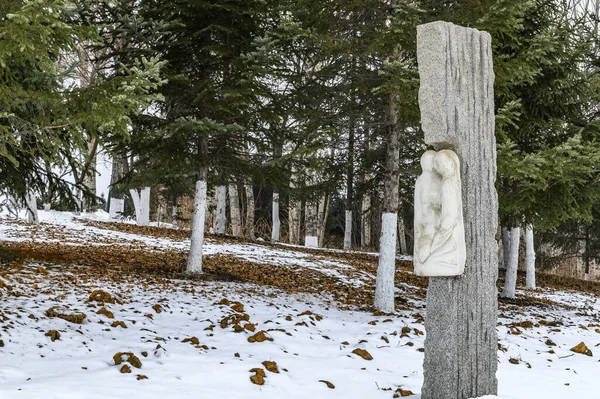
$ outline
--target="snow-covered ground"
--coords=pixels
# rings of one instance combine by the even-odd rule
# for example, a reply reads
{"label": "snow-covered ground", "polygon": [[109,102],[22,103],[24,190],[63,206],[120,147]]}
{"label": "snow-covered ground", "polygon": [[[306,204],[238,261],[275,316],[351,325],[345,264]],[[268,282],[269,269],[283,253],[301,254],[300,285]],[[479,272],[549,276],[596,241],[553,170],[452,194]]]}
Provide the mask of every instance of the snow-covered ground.
{"label": "snow-covered ground", "polygon": [[[133,395],[145,398],[393,398],[395,393],[412,391],[417,399],[421,388],[424,334],[422,288],[404,284],[397,293],[412,295],[405,308],[392,316],[377,316],[370,312],[337,308],[329,292],[291,294],[280,289],[252,283],[172,279],[126,271],[16,259],[0,262],[0,398],[87,398],[127,398]],[[600,344],[600,304],[592,295],[543,289],[534,293],[519,291],[521,297],[529,296],[529,307],[502,304],[499,315],[499,397],[504,399],[595,398],[600,388],[598,354],[594,353]],[[0,241],[54,243],[65,246],[130,248],[148,251],[186,251],[190,240],[128,233],[87,224],[107,219],[103,213],[78,217],[65,213],[40,211],[42,224],[34,227],[6,219],[0,220]],[[343,286],[363,288],[374,283],[374,273],[340,257],[288,247],[208,239],[205,255],[227,255],[255,263],[321,274]],[[77,324],[45,314],[54,305],[85,313],[85,322]],[[131,352],[142,362],[139,369],[127,362],[116,366],[113,357],[120,352]],[[99,289],[120,300],[114,303],[89,301],[90,293]],[[584,341],[593,356],[574,353],[570,349]],[[256,374],[256,368],[264,369],[264,385],[254,384],[250,378]],[[366,350],[373,360],[367,360],[353,352],[357,349]],[[276,362],[278,373],[267,370],[264,361]],[[261,330],[267,341],[249,342]],[[53,329],[61,335],[53,342],[48,333]],[[121,373],[122,364],[127,364],[131,373]]]}

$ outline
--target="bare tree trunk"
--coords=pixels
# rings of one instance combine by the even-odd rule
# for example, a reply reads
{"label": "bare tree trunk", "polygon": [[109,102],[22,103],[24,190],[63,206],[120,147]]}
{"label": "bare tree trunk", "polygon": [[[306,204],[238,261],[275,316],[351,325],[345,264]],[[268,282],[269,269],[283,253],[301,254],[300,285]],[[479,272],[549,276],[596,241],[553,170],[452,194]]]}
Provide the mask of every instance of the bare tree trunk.
{"label": "bare tree trunk", "polygon": [[590,251],[589,253],[590,239],[589,228],[587,225],[585,228],[585,246],[584,259],[585,267],[584,276],[584,280],[588,281],[590,278]]}
{"label": "bare tree trunk", "polygon": [[503,226],[502,229],[502,263],[505,270],[508,268],[508,262],[510,251],[510,234],[511,232],[509,228]]}
{"label": "bare tree trunk", "polygon": [[205,219],[205,230],[212,234],[215,234],[216,216],[216,208],[217,204],[216,197],[216,187],[214,195],[208,195],[207,191],[207,201]]}
{"label": "bare tree trunk", "polygon": [[124,193],[121,187],[120,181],[128,172],[128,161],[127,156],[118,156],[112,159],[112,169],[110,185],[109,202],[109,212],[110,218],[115,218],[121,215],[124,211],[125,200],[124,199]]}
{"label": "bare tree trunk", "polygon": [[[369,164],[364,171],[362,177],[362,182],[365,188],[364,192],[361,199],[361,212],[360,216],[361,226],[361,248],[371,248],[373,244],[372,239],[372,234],[371,191],[371,183],[373,176]],[[371,130],[367,127],[364,132],[363,153],[363,159],[369,159],[369,153],[374,149],[371,138]]]}
{"label": "bare tree trunk", "polygon": [[[89,166],[87,170],[83,176],[83,183],[89,191],[91,195],[96,196],[96,183],[97,161],[97,152],[98,142],[96,138],[92,138],[88,143],[88,151],[87,155],[89,160]],[[93,211],[91,206],[94,201],[87,200],[83,199],[82,206],[84,210],[88,212]]]}
{"label": "bare tree trunk", "polygon": [[301,202],[296,200],[291,200],[291,208],[289,212],[289,239],[291,244],[300,245],[301,215]]}
{"label": "bare tree trunk", "polygon": [[[172,206],[171,219],[173,228],[174,227],[178,227],[178,210],[177,206],[176,201],[175,202]],[[204,187],[204,192],[206,192],[206,190]],[[206,208],[206,204],[205,203],[204,208]]]}
{"label": "bare tree trunk", "polygon": [[156,211],[155,218],[158,228],[159,226],[160,228],[163,215],[163,205],[159,200]]}
{"label": "bare tree trunk", "polygon": [[[271,242],[279,242],[281,238],[280,235],[281,228],[280,221],[280,195],[279,190],[274,189],[272,199],[272,227]],[[273,159],[279,159],[282,157],[283,149],[283,142],[275,142],[273,150]],[[288,214],[288,224],[291,223]],[[288,231],[291,231],[291,229],[288,225]],[[289,212],[291,209],[291,205],[288,210]]]}
{"label": "bare tree trunk", "polygon": [[352,213],[353,193],[354,165],[354,153],[355,125],[354,116],[351,116],[349,125],[348,146],[348,157],[346,183],[346,197],[345,218],[344,239],[343,246],[344,250],[350,250],[352,246],[352,227],[353,217]]}
{"label": "bare tree trunk", "polygon": [[41,199],[42,197],[43,207],[44,211],[49,211],[51,210],[53,195],[54,197],[54,180],[52,174],[52,167],[49,161],[45,159],[44,163],[46,175],[48,181],[47,186],[45,189],[45,193],[42,193]]}
{"label": "bare tree trunk", "polygon": [[80,189],[76,189],[75,191],[75,195],[73,199],[75,203],[76,210],[74,212],[75,215],[80,215],[83,209],[83,194]]}
{"label": "bare tree trunk", "polygon": [[399,215],[398,218],[398,241],[400,253],[405,256],[408,253],[406,240],[406,236],[404,218]]}
{"label": "bare tree trunk", "polygon": [[289,222],[288,220],[289,228],[289,239],[290,243],[298,245],[300,242],[300,230],[301,204],[298,200],[293,198],[294,193],[295,194],[293,189],[296,187],[296,181],[297,175],[296,170],[294,166],[292,166],[292,170],[290,182],[291,194],[289,201]]}
{"label": "bare tree trunk", "polygon": [[388,119],[386,129],[387,151],[386,172],[385,177],[382,222],[382,226],[380,242],[379,260],[377,274],[375,298],[375,308],[388,313],[394,311],[394,286],[396,243],[397,223],[399,199],[399,146],[396,122],[397,122],[396,98],[390,94],[388,101]]}
{"label": "bare tree trunk", "polygon": [[319,203],[318,218],[318,237],[319,247],[324,247],[325,232],[330,208],[330,194],[325,194],[321,199]]}
{"label": "bare tree trunk", "polygon": [[526,289],[536,289],[535,260],[534,237],[533,228],[532,224],[527,224],[525,228],[526,259]]}
{"label": "bare tree trunk", "polygon": [[505,284],[501,296],[508,298],[515,298],[516,294],[517,273],[518,269],[519,259],[520,235],[520,227],[515,227],[510,229],[510,251],[508,255],[508,262],[506,264]]}
{"label": "bare tree trunk", "polygon": [[271,242],[279,242],[280,238],[280,231],[279,198],[279,192],[273,192],[272,203],[272,231]]}
{"label": "bare tree trunk", "polygon": [[299,216],[300,218],[298,205],[294,199],[290,198],[289,200],[288,223],[288,231],[289,229],[288,235],[289,243],[297,245],[299,244]]}
{"label": "bare tree trunk", "polygon": [[[98,53],[90,50],[82,44],[78,46],[76,54],[79,62],[79,66],[77,70],[77,76],[79,80],[79,87],[86,88],[94,86],[98,77],[100,68],[102,68],[101,62],[98,59]],[[98,139],[95,133],[85,130],[88,147],[83,170],[81,176],[82,181],[80,181],[87,189],[90,195],[96,196],[96,176],[98,143]],[[80,193],[80,202],[79,206],[81,211],[93,211],[91,207],[95,200],[91,200]]]}
{"label": "bare tree trunk", "polygon": [[245,236],[249,239],[255,239],[255,231],[254,227],[255,217],[255,203],[252,178],[248,178],[245,183],[246,205],[245,231]]}
{"label": "bare tree trunk", "polygon": [[[318,206],[317,221],[318,219],[318,246],[322,248],[325,243],[325,236],[330,208],[331,194],[327,193],[320,198]],[[330,162],[333,164],[335,161],[335,150],[333,145],[330,152]],[[326,180],[330,177],[324,175],[323,179]]]}
{"label": "bare tree trunk", "polygon": [[240,203],[237,184],[233,183],[229,183],[229,198],[230,212],[232,231],[232,235],[235,237],[242,237],[242,223],[241,218]]}
{"label": "bare tree trunk", "polygon": [[[362,200],[361,209],[361,224],[362,228],[361,241],[361,248],[370,248],[372,244],[371,233],[371,202],[370,193],[366,192],[363,196]],[[367,176],[364,177],[367,178]]]}
{"label": "bare tree trunk", "polygon": [[214,230],[216,235],[225,235],[226,231],[227,220],[226,213],[226,207],[227,187],[224,185],[218,185],[216,191],[216,202],[217,200],[216,211],[215,226]]}

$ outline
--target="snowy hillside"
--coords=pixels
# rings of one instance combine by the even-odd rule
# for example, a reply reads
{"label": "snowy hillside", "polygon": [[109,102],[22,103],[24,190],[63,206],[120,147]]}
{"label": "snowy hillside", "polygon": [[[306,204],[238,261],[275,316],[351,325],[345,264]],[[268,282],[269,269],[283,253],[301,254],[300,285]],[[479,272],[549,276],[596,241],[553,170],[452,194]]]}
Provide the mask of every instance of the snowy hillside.
{"label": "snowy hillside", "polygon": [[[77,216],[68,213],[40,212],[42,224],[34,226],[5,218],[0,222],[0,398],[127,398],[135,395],[145,398],[389,398],[407,396],[418,398],[422,381],[425,279],[412,275],[410,261],[397,260],[397,313],[390,315],[370,312],[377,262],[375,254],[318,250],[210,237],[205,245],[205,276],[187,280],[183,274],[189,239],[186,231],[103,222],[104,214]],[[600,387],[596,346],[600,344],[600,306],[595,295],[544,288],[534,292],[520,291],[516,302],[501,302],[499,317],[499,389],[501,398],[594,398]],[[590,351],[585,355],[570,350],[583,341]]]}

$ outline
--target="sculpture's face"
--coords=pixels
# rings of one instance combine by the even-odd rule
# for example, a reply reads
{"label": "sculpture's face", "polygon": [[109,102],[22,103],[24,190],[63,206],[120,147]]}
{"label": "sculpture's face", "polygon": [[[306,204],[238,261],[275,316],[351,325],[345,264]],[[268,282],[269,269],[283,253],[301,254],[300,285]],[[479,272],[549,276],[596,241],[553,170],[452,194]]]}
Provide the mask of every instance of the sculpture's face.
{"label": "sculpture's face", "polygon": [[437,153],[435,151],[429,150],[422,155],[421,160],[421,166],[423,171],[432,171],[434,166],[434,159]]}
{"label": "sculpture's face", "polygon": [[437,172],[444,177],[452,176],[455,174],[454,161],[450,156],[441,151],[441,152],[437,153],[434,160],[434,167]]}

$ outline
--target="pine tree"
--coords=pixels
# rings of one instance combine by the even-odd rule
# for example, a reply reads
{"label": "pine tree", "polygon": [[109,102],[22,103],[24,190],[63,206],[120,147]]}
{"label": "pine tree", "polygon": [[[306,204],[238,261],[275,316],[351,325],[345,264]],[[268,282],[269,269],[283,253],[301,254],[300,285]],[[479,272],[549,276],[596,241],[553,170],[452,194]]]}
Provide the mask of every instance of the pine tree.
{"label": "pine tree", "polygon": [[78,156],[88,151],[83,131],[93,131],[100,135],[126,135],[131,116],[141,111],[155,98],[147,92],[159,85],[158,72],[161,64],[156,60],[139,60],[114,78],[108,79],[93,88],[80,88],[70,85],[73,70],[70,59],[64,55],[74,54],[82,44],[99,40],[100,27],[80,21],[80,3],[60,0],[30,2],[12,1],[4,2],[0,7],[0,87],[3,91],[0,120],[2,188],[9,193],[23,199],[29,194],[45,192],[45,186],[49,185],[62,202],[75,204],[74,187],[89,193],[76,177],[76,185],[69,182],[55,170],[70,168],[75,175],[85,169],[85,162]]}

